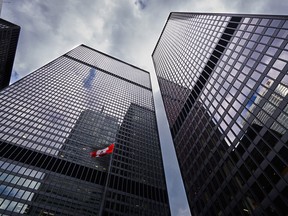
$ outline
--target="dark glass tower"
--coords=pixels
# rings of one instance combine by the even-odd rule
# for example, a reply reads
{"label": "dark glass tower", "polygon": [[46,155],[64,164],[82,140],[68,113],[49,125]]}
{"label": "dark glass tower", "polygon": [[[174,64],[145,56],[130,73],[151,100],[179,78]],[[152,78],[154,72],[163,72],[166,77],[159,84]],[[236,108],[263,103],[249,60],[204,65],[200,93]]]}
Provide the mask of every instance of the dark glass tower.
{"label": "dark glass tower", "polygon": [[[0,167],[2,183],[0,187],[0,213],[4,215],[20,214],[37,215],[164,215],[170,215],[167,193],[157,129],[149,73],[126,63],[83,45],[81,45],[15,83],[1,92],[0,130],[1,156]],[[98,158],[91,158],[89,153],[97,149],[102,149],[115,142],[114,154]]]}
{"label": "dark glass tower", "polygon": [[9,85],[14,60],[16,52],[17,45],[20,32],[20,27],[14,24],[0,18],[0,90]]}
{"label": "dark glass tower", "polygon": [[287,215],[288,209],[288,124],[288,77],[287,73],[288,67],[288,16],[282,16],[182,13],[171,13],[154,51],[152,56],[170,127],[192,215]]}

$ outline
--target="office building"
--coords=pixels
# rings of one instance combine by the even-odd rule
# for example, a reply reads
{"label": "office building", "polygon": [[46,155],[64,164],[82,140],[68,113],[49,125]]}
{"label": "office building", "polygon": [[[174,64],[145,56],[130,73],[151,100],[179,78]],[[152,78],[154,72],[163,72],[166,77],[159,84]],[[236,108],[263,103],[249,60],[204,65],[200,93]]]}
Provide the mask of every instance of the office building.
{"label": "office building", "polygon": [[[1,169],[1,177],[0,214],[5,215],[10,215],[18,213],[32,215],[170,215],[166,186],[157,129],[149,73],[84,45],[81,45],[28,75],[2,91],[0,97],[2,106],[0,117]],[[107,147],[111,142],[115,144],[114,153],[100,158],[90,158],[90,152]]]}
{"label": "office building", "polygon": [[[155,211],[153,208],[153,199],[155,203],[167,203],[168,199],[164,187],[158,187],[165,183],[162,178],[155,178],[159,173],[163,173],[162,162],[161,164],[162,158],[160,154],[155,154],[155,146],[157,146],[158,142],[157,130],[155,122],[155,115],[152,110],[134,103],[131,103],[120,127],[119,132],[116,136],[116,143],[119,143],[119,148],[115,150],[114,160],[111,166],[111,175],[108,182],[107,193],[107,201],[104,207],[104,212],[113,212],[115,209],[124,213],[124,215],[149,215],[160,214],[159,209]],[[164,215],[170,214],[163,204],[163,212],[160,213]],[[134,196],[127,196],[127,194],[133,194]],[[124,193],[119,193],[118,191],[122,191]],[[146,130],[146,134],[142,132]]]}
{"label": "office building", "polygon": [[[110,157],[97,158],[97,160],[87,157],[87,154],[80,154],[81,152],[92,151],[96,149],[100,149],[105,145],[115,142],[115,135],[117,134],[118,124],[117,118],[105,113],[103,109],[100,112],[89,110],[82,111],[74,126],[68,136],[58,154],[62,158],[73,163],[82,164],[86,167],[96,168],[102,170],[109,170],[109,165]],[[96,186],[95,186],[94,190],[86,191],[89,193],[77,193],[77,198],[70,199],[70,202],[65,205],[63,205],[62,197],[71,197],[71,184],[66,184],[59,180],[58,176],[46,174],[42,181],[37,194],[33,197],[32,202],[35,204],[42,204],[46,209],[51,207],[52,208],[57,206],[58,210],[61,214],[74,208],[77,206],[79,210],[78,214],[90,214],[93,212],[85,211],[89,205],[96,207],[98,205],[100,208],[101,200],[101,195],[95,198],[96,193],[103,190]],[[26,212],[32,215],[40,215],[47,211],[36,207],[32,207]],[[86,190],[85,186],[78,185],[77,190],[82,191]],[[51,196],[55,197],[52,204],[48,207],[49,203],[51,203]],[[83,201],[79,202],[79,200],[85,200],[85,205],[83,205]],[[75,179],[73,183],[78,184]],[[59,197],[57,201],[56,194]]]}
{"label": "office building", "polygon": [[152,56],[179,163],[184,184],[192,215],[287,215],[288,209],[288,145],[287,119],[288,113],[287,97],[288,79],[287,71],[288,51],[288,16],[245,15],[237,14],[179,13],[171,13],[162,32]]}
{"label": "office building", "polygon": [[20,27],[14,24],[0,18],[0,89],[2,89],[9,85],[13,65],[16,52],[17,45],[20,32]]}
{"label": "office building", "polygon": [[3,0],[0,0],[0,17],[1,15],[2,8],[3,2]]}

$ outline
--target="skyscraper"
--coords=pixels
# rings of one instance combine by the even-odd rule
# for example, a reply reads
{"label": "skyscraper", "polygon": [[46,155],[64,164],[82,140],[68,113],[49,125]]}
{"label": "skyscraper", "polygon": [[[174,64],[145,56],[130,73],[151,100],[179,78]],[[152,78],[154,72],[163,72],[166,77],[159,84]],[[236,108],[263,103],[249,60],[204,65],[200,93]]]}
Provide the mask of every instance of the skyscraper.
{"label": "skyscraper", "polygon": [[0,18],[0,89],[2,89],[7,86],[9,85],[10,77],[11,77],[12,69],[16,52],[17,45],[20,32],[20,27],[14,24]]}
{"label": "skyscraper", "polygon": [[[1,168],[1,178],[0,213],[7,216],[16,213],[34,215],[169,215],[170,213],[156,123],[149,73],[84,45],[81,45],[37,70],[2,91],[0,97],[2,106],[0,116]],[[103,149],[111,143],[115,144],[114,154],[98,158],[91,158],[89,153],[97,149]]]}
{"label": "skyscraper", "polygon": [[233,14],[183,13],[171,13],[162,32],[152,56],[177,155],[192,215],[286,215],[288,211],[288,158],[288,140],[287,123],[288,109],[287,100],[288,77],[287,73],[288,67],[288,16],[249,15]]}

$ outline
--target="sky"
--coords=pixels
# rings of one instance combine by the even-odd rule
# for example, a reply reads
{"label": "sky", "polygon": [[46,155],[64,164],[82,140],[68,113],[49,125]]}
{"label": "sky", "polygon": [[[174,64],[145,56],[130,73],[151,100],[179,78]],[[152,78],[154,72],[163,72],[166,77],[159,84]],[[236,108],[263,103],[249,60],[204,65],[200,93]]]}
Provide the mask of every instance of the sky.
{"label": "sky", "polygon": [[288,7],[288,1],[282,0],[104,0],[51,0],[47,1],[35,0],[3,0],[1,18],[21,26],[21,30],[12,75],[12,83],[47,63],[72,49],[80,44],[84,44],[146,70],[151,72],[153,89],[156,105],[157,118],[160,123],[159,130],[165,170],[172,215],[183,216],[190,215],[175,155],[162,103],[158,85],[156,81],[151,55],[153,51],[170,12],[174,11],[195,12],[240,13],[280,14],[287,15]]}

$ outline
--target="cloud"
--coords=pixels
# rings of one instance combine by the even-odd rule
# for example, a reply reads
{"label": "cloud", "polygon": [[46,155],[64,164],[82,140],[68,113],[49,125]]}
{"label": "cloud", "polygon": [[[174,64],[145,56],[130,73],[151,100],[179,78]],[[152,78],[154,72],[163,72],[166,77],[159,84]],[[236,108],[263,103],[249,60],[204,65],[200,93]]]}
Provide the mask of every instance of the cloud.
{"label": "cloud", "polygon": [[287,12],[288,3],[285,1],[277,0],[273,1],[269,0],[261,0],[245,1],[239,0],[233,1],[225,0],[224,2],[233,6],[233,8],[241,13],[242,13],[242,10],[245,13],[257,13],[276,14],[286,14]]}
{"label": "cloud", "polygon": [[20,39],[18,45],[17,53],[14,66],[17,71],[23,76],[40,67],[50,61],[63,54],[77,45],[84,43],[101,50],[105,51],[109,50],[109,41],[107,36],[111,34],[104,29],[106,24],[103,20],[108,21],[110,16],[113,17],[113,4],[109,4],[109,1],[105,2],[103,9],[102,4],[93,4],[92,1],[86,1],[86,5],[79,1],[72,1],[67,4],[63,4],[58,1],[45,2],[39,1],[38,3],[26,1],[15,1],[11,10],[6,12],[9,20],[21,26]]}
{"label": "cloud", "polygon": [[177,216],[191,216],[191,214],[188,208],[183,209],[181,208],[180,208],[177,214]]}
{"label": "cloud", "polygon": [[147,6],[148,0],[137,0],[133,3],[138,7],[138,9],[142,10]]}
{"label": "cloud", "polygon": [[20,79],[20,77],[16,70],[12,70],[10,81],[10,85],[11,84],[15,82]]}
{"label": "cloud", "polygon": [[199,1],[178,0],[180,1],[168,0],[151,1],[147,0],[135,0],[130,3],[124,0],[115,1],[109,0],[104,2],[100,1],[86,0],[84,5],[82,1],[76,0],[65,4],[60,1],[55,0],[47,1],[33,1],[23,0],[21,1],[14,1],[10,4],[4,4],[3,13],[3,17],[21,26],[22,27],[15,64],[15,68],[21,76],[24,76],[55,58],[63,54],[72,48],[83,43],[97,49],[135,65],[150,71],[154,71],[151,59],[151,55],[169,14],[172,11],[216,12],[247,13],[281,13],[285,14],[288,7],[287,3],[283,1],[256,0],[247,2],[239,0],[232,1],[226,0],[216,0],[212,2],[207,0]]}

